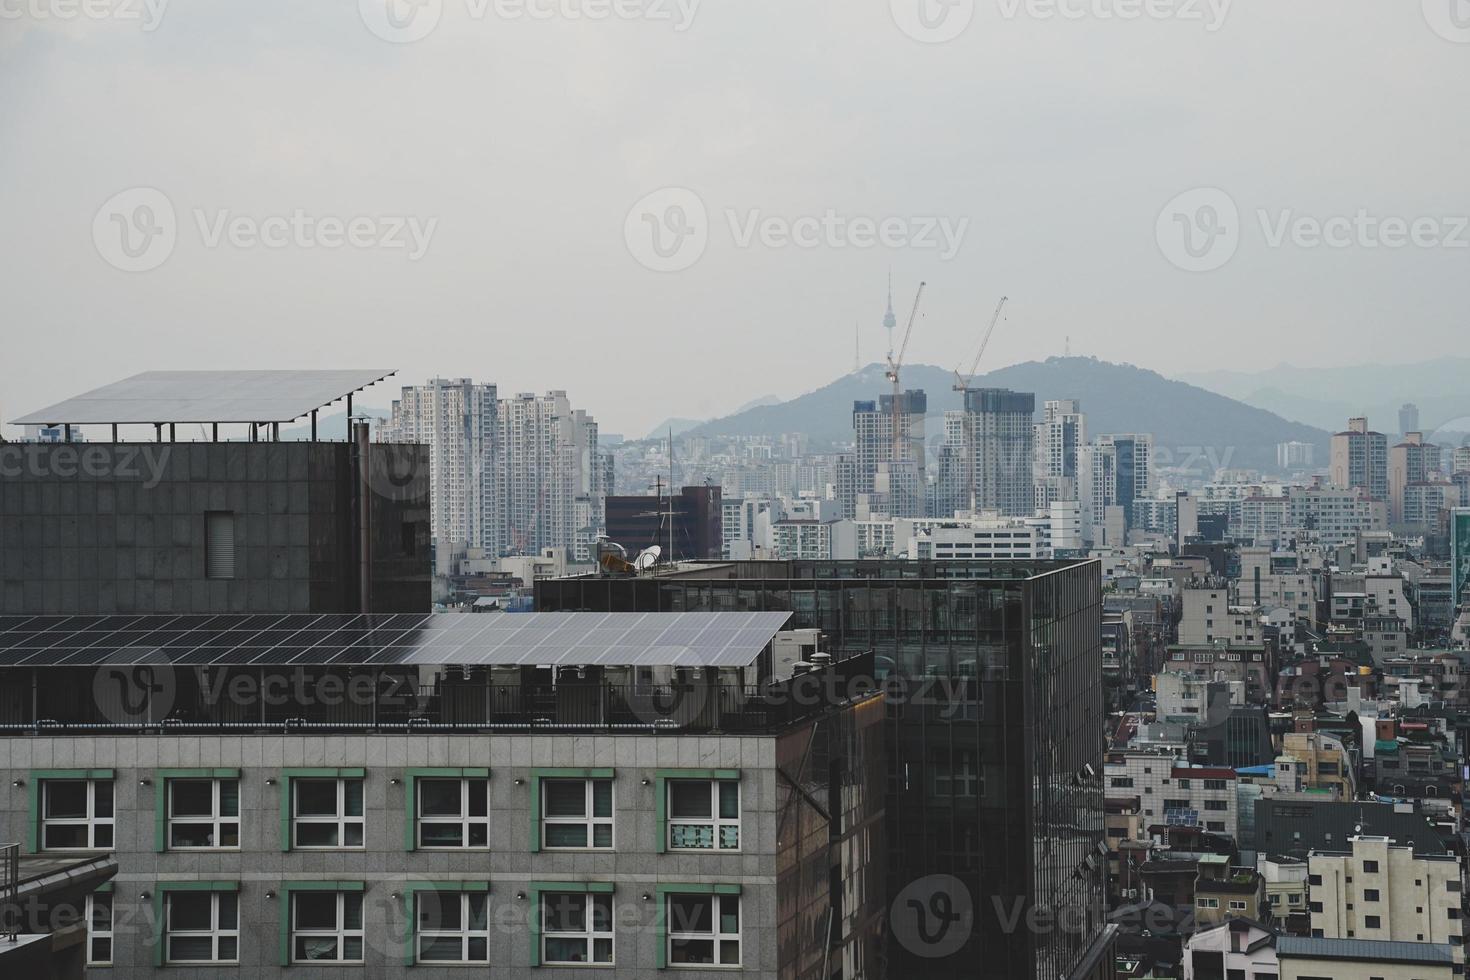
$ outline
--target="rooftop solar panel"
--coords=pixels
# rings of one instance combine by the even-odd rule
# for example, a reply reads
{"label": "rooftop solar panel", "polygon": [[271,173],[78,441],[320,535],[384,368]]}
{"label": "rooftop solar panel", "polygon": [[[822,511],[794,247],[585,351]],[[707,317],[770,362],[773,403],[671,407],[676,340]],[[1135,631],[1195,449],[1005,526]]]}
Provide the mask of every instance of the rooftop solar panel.
{"label": "rooftop solar panel", "polygon": [[250,371],[151,371],[135,375],[10,421],[13,425],[205,423],[288,423],[397,373],[387,369],[354,370]]}
{"label": "rooftop solar panel", "polygon": [[94,616],[0,616],[0,667],[78,666],[104,663],[249,664],[264,666],[302,665],[543,666],[656,666],[746,667],[752,663],[790,617],[790,612],[562,613],[517,614],[265,615]]}

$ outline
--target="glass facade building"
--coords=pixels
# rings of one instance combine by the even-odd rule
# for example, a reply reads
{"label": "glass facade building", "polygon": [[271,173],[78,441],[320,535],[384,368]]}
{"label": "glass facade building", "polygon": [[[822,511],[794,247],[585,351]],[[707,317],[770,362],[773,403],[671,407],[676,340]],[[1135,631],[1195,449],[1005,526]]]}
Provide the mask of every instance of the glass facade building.
{"label": "glass facade building", "polygon": [[1078,966],[1097,957],[1096,942],[1103,931],[1103,693],[1101,679],[1101,571],[1098,562],[754,561],[690,566],[643,577],[578,577],[537,582],[537,609],[543,611],[790,610],[788,629],[821,629],[824,649],[838,661],[870,652],[886,691],[887,790],[883,812],[888,840],[886,976],[1049,979],[1093,975]]}

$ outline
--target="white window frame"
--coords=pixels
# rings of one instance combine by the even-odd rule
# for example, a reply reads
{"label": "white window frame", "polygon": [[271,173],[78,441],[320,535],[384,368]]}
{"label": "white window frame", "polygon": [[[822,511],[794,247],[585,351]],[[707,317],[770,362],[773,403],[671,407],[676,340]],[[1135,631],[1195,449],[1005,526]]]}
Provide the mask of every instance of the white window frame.
{"label": "white window frame", "polygon": [[[544,850],[571,851],[591,850],[600,851],[610,851],[616,848],[616,787],[613,779],[597,777],[556,777],[541,779],[541,845]],[[551,786],[557,783],[579,783],[584,785],[584,813],[580,816],[554,816],[550,815],[549,798]],[[586,827],[586,844],[579,846],[554,845],[548,842],[548,828],[554,825],[582,825]],[[595,817],[595,783],[608,783],[611,804],[609,817]],[[608,825],[610,840],[607,845],[596,845],[596,826]]]}
{"label": "white window frame", "polygon": [[[293,964],[345,964],[364,963],[366,950],[365,931],[363,927],[365,908],[362,891],[323,892],[319,891],[296,891],[291,894],[290,920],[290,959]],[[300,929],[297,924],[298,900],[304,897],[314,897],[329,893],[335,900],[336,929]],[[297,958],[297,941],[303,938],[327,938],[336,940],[337,957],[330,959]],[[345,903],[350,896],[356,898],[359,904],[359,926],[353,929],[345,928]],[[345,958],[345,944],[348,939],[357,939],[359,943],[359,956],[354,959]]]}
{"label": "white window frame", "polygon": [[[489,850],[489,779],[484,777],[465,777],[459,778],[451,777],[418,777],[415,781],[415,801],[416,841],[419,849],[452,851],[467,850]],[[426,783],[459,783],[460,808],[459,817],[440,816],[430,817],[425,815],[424,802],[424,787]],[[459,825],[462,843],[458,845],[425,844],[423,832],[425,824]],[[473,817],[470,812],[470,795],[474,790],[473,783],[481,783],[485,802],[485,815]],[[485,824],[485,844],[470,844],[470,828],[477,824]]]}
{"label": "white window frame", "polygon": [[1244,911],[1248,908],[1248,904],[1246,902],[1238,900],[1229,900],[1229,910],[1234,911]]}
{"label": "white window frame", "polygon": [[1215,898],[1200,897],[1197,902],[1197,907],[1205,909],[1219,909],[1219,900]]}
{"label": "white window frame", "polygon": [[[201,778],[184,777],[168,779],[165,791],[167,811],[167,849],[173,851],[210,851],[219,850],[236,851],[240,849],[241,827],[239,777]],[[174,813],[174,786],[180,783],[211,783],[212,813],[207,816],[179,816]],[[173,832],[175,824],[185,825],[212,824],[214,844],[199,846],[175,845]],[[222,786],[224,782],[235,782],[236,813],[232,817],[221,813]],[[217,843],[223,839],[222,827],[234,824],[237,844],[230,846]]]}
{"label": "white window frame", "polygon": [[[113,892],[93,892],[87,896],[85,911],[87,926],[87,944],[86,965],[91,966],[109,966],[113,964],[115,907]],[[96,928],[95,918],[97,910],[97,902],[98,898],[105,898],[107,910],[107,921],[105,930]],[[106,940],[108,956],[104,959],[94,958],[95,942]]]}
{"label": "white window frame", "polygon": [[[293,777],[291,789],[292,803],[292,850],[362,850],[366,848],[365,817],[366,809],[365,784],[363,788],[363,814],[348,816],[345,811],[346,785],[350,782],[364,783],[363,777]],[[336,786],[336,815],[300,815],[300,784],[311,782],[334,782]],[[334,845],[300,844],[298,831],[301,824],[326,825],[336,825],[338,842]],[[356,823],[362,826],[362,844],[345,844],[346,826]]]}
{"label": "white window frame", "polygon": [[[603,967],[616,965],[615,911],[611,895],[604,892],[565,892],[547,891],[540,894],[540,907],[536,913],[541,917],[540,958],[542,966],[594,966]],[[583,904],[584,929],[580,931],[554,930],[549,927],[547,911],[549,901],[577,901]],[[548,942],[553,939],[564,940],[580,940],[584,942],[585,960],[567,960],[551,959],[548,954]],[[606,929],[597,929],[593,909],[598,902],[606,904],[608,911]],[[604,961],[595,960],[597,940],[607,940],[612,949],[611,957]]]}
{"label": "white window frame", "polygon": [[[41,851],[77,851],[112,850],[115,844],[116,787],[113,779],[59,778],[48,778],[40,781],[39,834]],[[51,818],[47,815],[52,787],[64,783],[81,783],[85,785],[86,803],[86,816],[78,818]],[[70,827],[85,826],[87,830],[87,843],[79,847],[55,847],[48,845],[47,832],[50,827]],[[112,815],[104,817],[97,816],[97,785],[107,783],[112,790]],[[108,831],[108,842],[104,844],[98,843],[98,829],[105,826]]]}
{"label": "white window frame", "polygon": [[[203,930],[178,930],[173,928],[171,919],[175,900],[197,902],[202,896],[197,892],[167,891],[163,896],[165,964],[238,963],[240,939],[238,892],[211,892],[207,894],[210,910],[210,928]],[[211,957],[207,959],[180,959],[173,956],[172,941],[176,938],[196,938],[209,937],[211,942]],[[226,929],[221,923],[220,900],[226,894],[235,900],[234,926]],[[220,954],[221,940],[234,938],[235,954],[233,958],[222,958]]]}
{"label": "white window frame", "polygon": [[[489,962],[489,901],[487,892],[421,890],[415,893],[414,903],[415,927],[415,961],[425,965],[464,964],[484,964]],[[419,903],[427,896],[436,896],[441,903],[450,900],[451,896],[459,901],[461,928],[456,931],[423,928],[421,924]],[[440,940],[457,938],[460,942],[460,958],[453,960],[424,958],[424,940]],[[471,927],[470,901],[476,895],[486,904],[484,929]],[[485,943],[485,956],[481,958],[470,958],[469,945],[472,939],[482,939]]]}
{"label": "white window frame", "polygon": [[[743,960],[743,944],[740,932],[744,924],[743,896],[739,894],[709,894],[671,893],[664,895],[665,950],[666,960],[670,968],[724,969],[739,969]],[[685,900],[696,899],[711,903],[712,931],[707,933],[694,932],[676,929],[675,917],[671,913],[671,904],[676,899]],[[675,942],[681,940],[712,941],[714,963],[685,963],[674,961]],[[732,899],[736,902],[738,923],[736,933],[726,933],[722,931],[721,903],[725,899]],[[721,954],[724,944],[734,941],[739,956],[736,963],[721,963]]]}
{"label": "white window frame", "polygon": [[[735,779],[668,778],[665,782],[665,809],[667,844],[669,850],[703,853],[712,851],[737,852],[742,849],[741,816],[743,806],[740,781]],[[673,811],[674,788],[677,783],[703,783],[708,787],[711,803],[711,817],[677,818]],[[675,842],[675,827],[712,828],[712,846],[706,847],[679,846]],[[736,794],[736,818],[724,818],[720,816],[720,801],[721,787],[726,784],[734,786]],[[723,830],[733,827],[736,837],[736,845],[732,847],[722,846]]]}

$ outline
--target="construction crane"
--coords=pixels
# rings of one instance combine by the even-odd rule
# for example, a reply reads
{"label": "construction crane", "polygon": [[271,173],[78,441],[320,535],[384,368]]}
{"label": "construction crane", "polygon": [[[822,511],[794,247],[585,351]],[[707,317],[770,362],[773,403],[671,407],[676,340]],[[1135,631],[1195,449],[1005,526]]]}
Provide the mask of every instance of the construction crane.
{"label": "construction crane", "polygon": [[885,376],[893,384],[893,395],[890,407],[892,431],[892,443],[890,457],[890,496],[894,490],[892,484],[893,474],[902,455],[903,434],[901,425],[899,408],[901,396],[900,371],[919,309],[926,282],[920,281],[913,305],[898,352],[889,351],[887,368]]}
{"label": "construction crane", "polygon": [[[955,383],[952,389],[961,393],[963,398],[970,392],[981,361],[1009,297],[1002,296],[995,310],[978,351],[967,374],[962,375],[958,366],[955,371]],[[977,504],[976,481],[975,438],[973,418],[970,412],[964,412],[964,423],[966,434],[966,444],[965,448],[967,460],[969,501],[969,512],[972,519],[975,514]]]}

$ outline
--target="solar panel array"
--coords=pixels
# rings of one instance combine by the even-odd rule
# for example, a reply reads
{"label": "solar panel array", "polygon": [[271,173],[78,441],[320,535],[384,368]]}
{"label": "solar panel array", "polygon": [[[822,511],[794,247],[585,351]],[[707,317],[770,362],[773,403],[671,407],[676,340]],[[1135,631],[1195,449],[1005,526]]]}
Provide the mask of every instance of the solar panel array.
{"label": "solar panel array", "polygon": [[278,614],[51,616],[0,616],[0,667],[86,666],[106,663],[131,664],[302,666],[428,665],[513,666],[554,665],[744,667],[752,663],[789,618],[790,612],[713,612],[645,613],[560,612],[516,614]]}
{"label": "solar panel array", "polygon": [[79,424],[250,423],[289,422],[397,373],[386,369],[355,370],[241,371],[151,371],[135,375],[10,421],[14,424]]}

